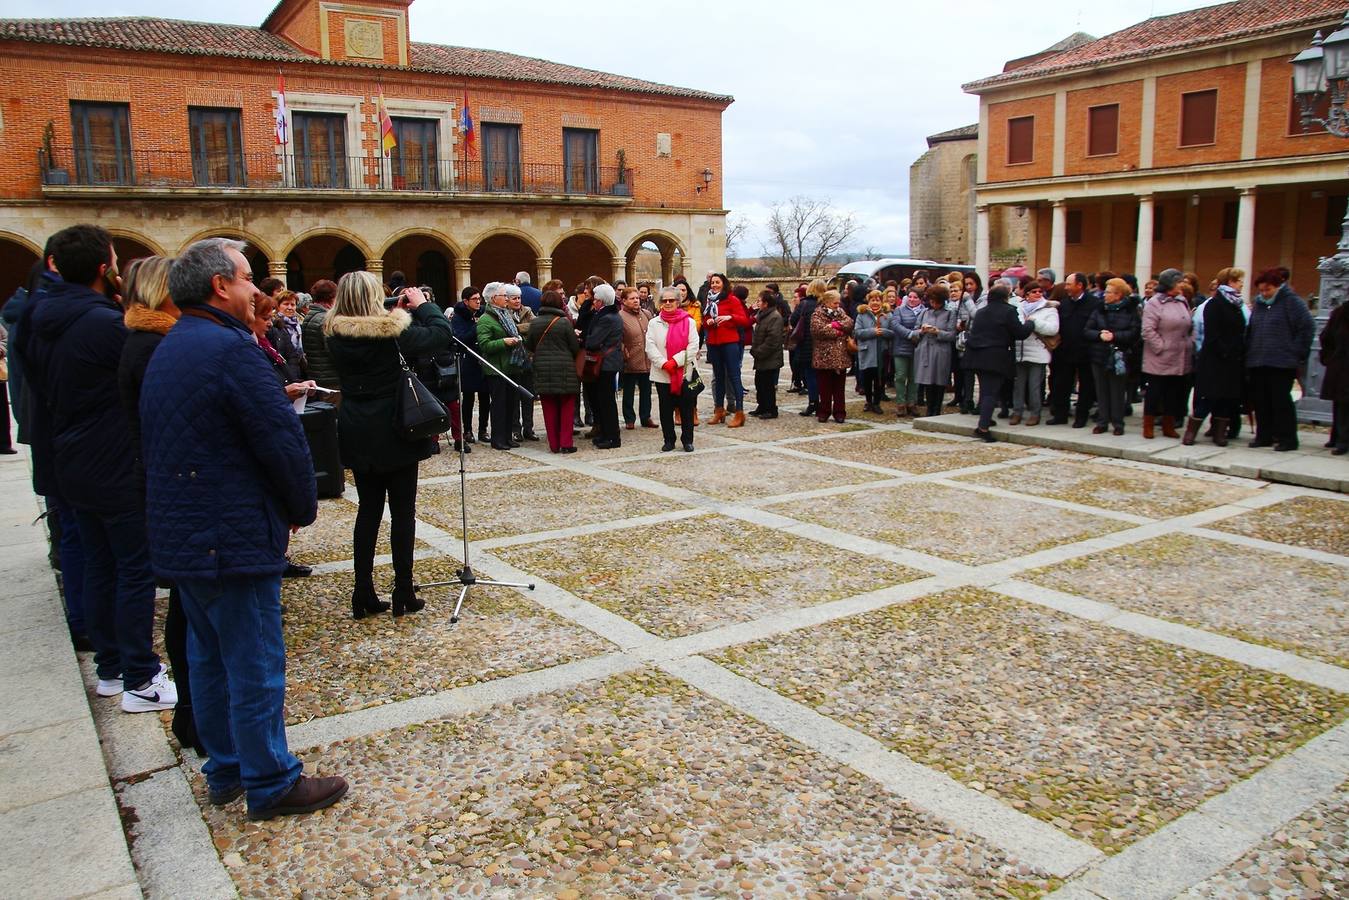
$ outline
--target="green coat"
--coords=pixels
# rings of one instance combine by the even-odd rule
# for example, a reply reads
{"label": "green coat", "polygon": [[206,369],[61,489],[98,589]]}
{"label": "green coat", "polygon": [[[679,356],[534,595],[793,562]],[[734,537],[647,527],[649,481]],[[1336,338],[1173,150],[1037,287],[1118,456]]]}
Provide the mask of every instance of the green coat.
{"label": "green coat", "polygon": [[573,325],[561,310],[551,307],[543,307],[530,324],[524,345],[533,353],[535,382],[534,391],[541,395],[568,395],[580,392],[580,382],[575,370],[575,358],[580,349]]}
{"label": "green coat", "polygon": [[[478,353],[508,377],[515,378],[520,372],[519,368],[511,363],[512,348],[506,345],[507,332],[492,310],[485,307],[476,322]],[[495,377],[495,373],[485,370],[484,377]]]}
{"label": "green coat", "polygon": [[323,323],[328,310],[316,304],[314,309],[304,318],[301,326],[302,348],[308,363],[308,375],[321,386],[330,389],[338,388],[338,378],[329,355],[322,329]]}
{"label": "green coat", "polygon": [[331,331],[326,337],[327,349],[341,386],[342,400],[338,414],[339,441],[343,466],[354,471],[390,471],[414,464],[432,455],[433,440],[408,441],[395,430],[396,398],[401,368],[398,350],[408,360],[441,352],[449,347],[452,332],[449,321],[435,303],[423,303],[414,310],[395,309],[385,315],[366,317],[332,316]]}

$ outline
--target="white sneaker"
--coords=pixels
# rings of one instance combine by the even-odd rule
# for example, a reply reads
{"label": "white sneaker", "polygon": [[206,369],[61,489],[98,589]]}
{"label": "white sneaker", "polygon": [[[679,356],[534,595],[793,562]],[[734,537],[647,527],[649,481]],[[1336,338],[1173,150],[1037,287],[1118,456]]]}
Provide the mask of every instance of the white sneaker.
{"label": "white sneaker", "polygon": [[124,684],[120,675],[115,679],[107,680],[99,679],[96,690],[98,696],[107,698],[116,696],[124,691]]}
{"label": "white sneaker", "polygon": [[166,668],[162,664],[160,670],[153,679],[137,689],[126,688],[122,696],[121,706],[124,712],[133,713],[173,709],[178,700],[175,683],[166,675]]}

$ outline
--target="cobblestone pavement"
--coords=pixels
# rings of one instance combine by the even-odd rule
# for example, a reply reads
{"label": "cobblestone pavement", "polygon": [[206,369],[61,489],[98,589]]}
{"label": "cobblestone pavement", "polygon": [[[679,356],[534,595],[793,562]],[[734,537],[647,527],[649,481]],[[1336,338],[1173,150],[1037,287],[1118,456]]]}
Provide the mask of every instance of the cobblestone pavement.
{"label": "cobblestone pavement", "polygon": [[[321,522],[296,537],[295,560],[318,566],[314,577],[285,583],[290,742],[313,771],[345,774],[353,790],[337,807],[306,817],[251,824],[240,803],[211,808],[196,759],[118,766],[118,792],[146,895],[284,897],[588,897],[595,896],[882,897],[1337,897],[1349,895],[1346,813],[1349,808],[1349,496],[1054,451],[919,434],[888,416],[821,424],[786,405],[777,421],[697,428],[697,453],[661,453],[659,430],[624,430],[621,450],[558,456],[533,443],[507,454],[479,447],[468,457],[471,553],[479,576],[536,582],[537,591],[476,588],[458,625],[448,623],[454,593],[426,590],[427,610],[411,617],[350,620],[348,539],[355,497],[325,502]],[[451,578],[460,556],[457,458],[446,453],[424,467],[419,506],[417,578]],[[377,586],[389,590],[388,557],[378,558]],[[104,734],[110,754],[127,736]]]}

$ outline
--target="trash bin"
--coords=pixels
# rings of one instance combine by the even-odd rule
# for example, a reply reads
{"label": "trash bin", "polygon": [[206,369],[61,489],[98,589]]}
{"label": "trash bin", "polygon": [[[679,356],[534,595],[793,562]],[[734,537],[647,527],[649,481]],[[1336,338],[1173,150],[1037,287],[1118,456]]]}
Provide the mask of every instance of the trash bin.
{"label": "trash bin", "polygon": [[345,486],[343,469],[341,464],[337,428],[336,407],[329,402],[308,402],[300,416],[302,426],[309,445],[317,483],[317,496],[324,499],[342,496]]}

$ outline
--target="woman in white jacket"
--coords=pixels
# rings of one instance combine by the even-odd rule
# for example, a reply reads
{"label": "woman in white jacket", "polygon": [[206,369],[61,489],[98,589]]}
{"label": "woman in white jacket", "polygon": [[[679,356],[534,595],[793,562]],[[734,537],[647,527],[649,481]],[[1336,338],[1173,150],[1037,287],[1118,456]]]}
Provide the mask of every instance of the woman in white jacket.
{"label": "woman in white jacket", "polygon": [[1025,296],[1019,305],[1019,317],[1022,322],[1032,322],[1035,331],[1024,340],[1017,342],[1012,414],[1008,425],[1021,425],[1023,412],[1030,413],[1024,422],[1028,427],[1039,424],[1042,406],[1045,372],[1052,353],[1042,339],[1059,333],[1059,320],[1057,309],[1044,299],[1042,287],[1033,283],[1025,290]]}
{"label": "woman in white jacket", "polygon": [[650,379],[657,391],[660,420],[664,438],[662,452],[672,451],[675,446],[674,414],[677,407],[680,416],[682,447],[685,452],[693,452],[694,413],[698,395],[687,388],[687,379],[694,373],[699,344],[698,329],[691,316],[680,307],[679,293],[673,286],[661,290],[658,316],[648,323],[645,348],[650,365]]}

